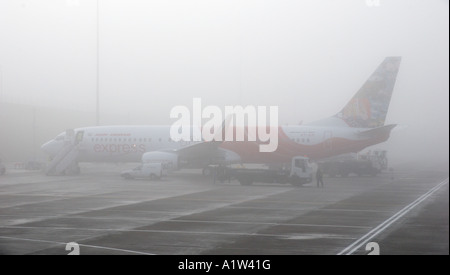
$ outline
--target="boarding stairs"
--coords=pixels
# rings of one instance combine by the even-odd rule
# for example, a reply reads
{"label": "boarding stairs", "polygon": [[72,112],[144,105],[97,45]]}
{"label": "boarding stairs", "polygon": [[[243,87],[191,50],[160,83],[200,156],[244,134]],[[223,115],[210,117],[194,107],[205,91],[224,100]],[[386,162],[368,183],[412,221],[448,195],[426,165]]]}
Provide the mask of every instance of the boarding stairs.
{"label": "boarding stairs", "polygon": [[76,141],[76,139],[73,130],[68,130],[66,133],[66,137],[64,142],[64,146],[62,148],[58,153],[51,161],[48,165],[46,170],[46,174],[50,176],[59,175],[63,175],[74,174],[79,173],[79,170],[77,160],[80,150],[80,143]]}

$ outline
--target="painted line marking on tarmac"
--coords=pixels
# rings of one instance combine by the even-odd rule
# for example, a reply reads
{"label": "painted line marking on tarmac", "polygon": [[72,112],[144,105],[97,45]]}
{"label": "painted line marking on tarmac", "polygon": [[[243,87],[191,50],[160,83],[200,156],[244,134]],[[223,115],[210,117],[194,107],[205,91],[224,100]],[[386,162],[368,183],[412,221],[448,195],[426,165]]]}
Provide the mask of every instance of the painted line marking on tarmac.
{"label": "painted line marking on tarmac", "polygon": [[[196,223],[219,224],[237,224],[258,225],[281,226],[306,227],[318,227],[341,228],[352,228],[367,229],[372,228],[368,226],[346,225],[319,224],[308,224],[290,223],[260,222],[238,221],[220,221],[200,220],[172,219],[174,220],[154,219],[146,219],[150,221],[165,223]],[[128,230],[126,229],[117,229],[95,228],[66,227],[39,226],[31,226],[9,225],[0,226],[0,228],[11,229],[40,229],[49,230],[47,229],[56,230],[92,230],[99,231],[97,230],[112,231],[140,231],[137,229],[133,230],[133,229]],[[110,220],[109,218],[105,220]]]}
{"label": "painted line marking on tarmac", "polygon": [[[222,232],[200,231],[194,231],[172,230],[156,230],[134,229],[105,229],[83,228],[75,228],[65,227],[67,228],[59,227],[47,227],[42,229],[67,230],[75,230],[96,231],[117,232],[140,233],[160,233],[177,234],[200,235],[212,235],[235,236],[243,236],[266,237],[283,238],[290,237],[294,236],[291,234],[282,235],[280,234],[266,234],[256,233],[234,232]],[[355,239],[354,237],[340,236],[334,236],[329,238],[334,239],[347,239],[351,240]],[[13,237],[0,236],[0,238],[15,238]],[[308,234],[293,235],[298,236],[308,235]],[[20,228],[14,227],[9,227],[18,229]],[[21,228],[27,229],[25,226]],[[32,227],[27,228],[29,229],[33,229]]]}
{"label": "painted line marking on tarmac", "polygon": [[427,192],[405,207],[399,211],[379,225],[357,240],[342,250],[336,255],[351,255],[362,246],[369,242],[372,239],[378,235],[395,222],[405,215],[415,207],[425,200],[437,191],[443,186],[449,182],[449,178],[447,178],[441,182]]}
{"label": "painted line marking on tarmac", "polygon": [[[108,250],[122,252],[137,254],[144,255],[156,255],[154,254],[148,253],[130,250],[115,248],[101,246],[78,244],[81,247],[93,248],[98,249]],[[67,243],[60,242],[54,241],[42,240],[32,239],[22,238],[12,237],[0,236],[0,239],[6,239],[24,241],[33,242],[48,243],[62,245],[66,245]]]}
{"label": "painted line marking on tarmac", "polygon": [[[350,209],[330,208],[318,208],[320,209],[315,209],[315,211],[333,211],[354,212],[362,212],[381,213],[390,213],[390,211],[377,210],[365,209]],[[294,208],[290,209],[284,208],[273,208],[255,207],[251,207],[231,206],[227,207],[230,208],[240,209],[259,210],[269,210],[277,211],[281,210],[300,211],[309,211],[313,209],[314,208]]]}

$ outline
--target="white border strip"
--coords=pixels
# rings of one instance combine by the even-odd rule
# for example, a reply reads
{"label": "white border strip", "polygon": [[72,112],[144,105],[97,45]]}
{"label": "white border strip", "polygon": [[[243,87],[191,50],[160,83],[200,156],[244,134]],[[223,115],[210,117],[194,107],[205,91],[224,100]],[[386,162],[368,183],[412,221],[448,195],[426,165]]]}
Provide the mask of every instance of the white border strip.
{"label": "white border strip", "polygon": [[356,241],[338,253],[337,255],[351,255],[362,246],[378,235],[391,225],[402,217],[406,214],[416,206],[425,200],[438,190],[443,186],[449,182],[449,178],[447,178],[441,182],[427,192],[395,214],[376,227]]}

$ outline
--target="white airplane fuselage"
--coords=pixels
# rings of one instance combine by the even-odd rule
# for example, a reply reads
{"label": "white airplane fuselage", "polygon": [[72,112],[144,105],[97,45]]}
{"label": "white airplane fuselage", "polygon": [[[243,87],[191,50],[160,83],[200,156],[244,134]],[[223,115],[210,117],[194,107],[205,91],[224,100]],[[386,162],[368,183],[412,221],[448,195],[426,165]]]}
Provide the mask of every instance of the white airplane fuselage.
{"label": "white airplane fuselage", "polygon": [[[276,152],[259,152],[259,141],[224,141],[219,147],[233,152],[239,156],[241,162],[266,163],[288,162],[295,156],[307,156],[312,159],[318,159],[348,152],[357,152],[368,146],[385,141],[389,137],[389,133],[366,137],[361,137],[358,133],[367,129],[332,127],[322,127],[306,126],[281,126],[278,130],[278,146]],[[140,162],[144,153],[154,151],[169,151],[200,143],[192,141],[181,141],[175,142],[170,139],[170,126],[101,126],[74,129],[76,133],[83,132],[83,137],[80,143],[80,151],[77,161],[82,162]],[[56,138],[43,145],[42,149],[52,157],[64,146],[64,132]]]}
{"label": "white airplane fuselage", "polygon": [[[313,160],[346,153],[357,152],[369,146],[386,141],[395,125],[385,125],[385,121],[401,60],[401,57],[386,57],[373,73],[340,112],[330,117],[310,124],[294,126],[282,126],[275,128],[260,129],[262,133],[266,130],[271,133],[277,133],[276,150],[268,152],[259,149],[268,143],[259,141],[260,130],[256,139],[253,133],[254,128],[240,128],[240,133],[245,133],[244,141],[222,141],[218,139],[211,143],[206,141],[172,141],[171,136],[171,126],[99,126],[74,129],[77,141],[78,150],[75,161],[80,162],[114,162],[169,161],[181,167],[203,166],[209,163],[230,163],[234,162],[253,163],[289,163],[294,156],[306,156]],[[65,133],[61,133],[54,139],[44,144],[41,148],[51,157],[55,157],[65,145]],[[227,127],[223,127],[226,134]],[[234,127],[234,133],[238,130]],[[60,159],[56,157],[55,162]]]}

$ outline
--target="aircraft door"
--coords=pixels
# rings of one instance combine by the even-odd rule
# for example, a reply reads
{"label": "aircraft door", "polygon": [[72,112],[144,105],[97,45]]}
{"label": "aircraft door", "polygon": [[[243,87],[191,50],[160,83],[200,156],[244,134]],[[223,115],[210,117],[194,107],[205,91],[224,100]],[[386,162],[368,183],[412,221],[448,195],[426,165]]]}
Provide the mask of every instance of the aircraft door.
{"label": "aircraft door", "polygon": [[84,135],[84,131],[78,131],[76,134],[75,141],[75,145],[77,145],[81,143],[83,139]]}

